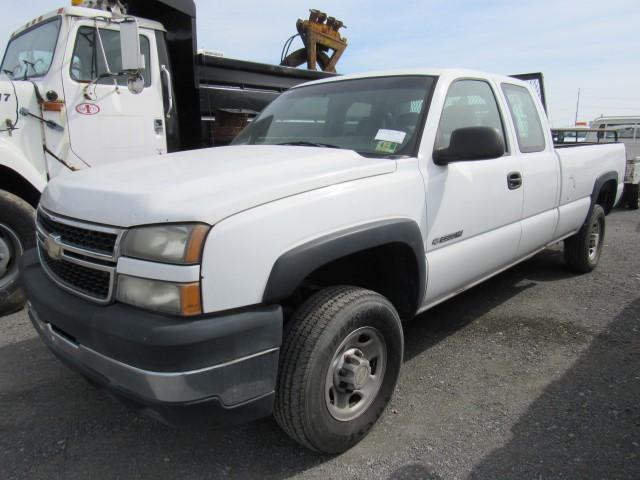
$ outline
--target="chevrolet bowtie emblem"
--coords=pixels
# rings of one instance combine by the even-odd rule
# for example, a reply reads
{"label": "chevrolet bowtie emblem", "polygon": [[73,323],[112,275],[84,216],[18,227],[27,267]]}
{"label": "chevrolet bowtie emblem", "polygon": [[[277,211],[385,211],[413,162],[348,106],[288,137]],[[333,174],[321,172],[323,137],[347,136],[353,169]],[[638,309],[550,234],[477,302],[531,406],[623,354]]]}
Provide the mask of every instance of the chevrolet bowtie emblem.
{"label": "chevrolet bowtie emblem", "polygon": [[47,252],[49,257],[56,260],[60,259],[62,256],[62,248],[60,244],[61,237],[58,235],[49,235],[45,240],[45,248]]}

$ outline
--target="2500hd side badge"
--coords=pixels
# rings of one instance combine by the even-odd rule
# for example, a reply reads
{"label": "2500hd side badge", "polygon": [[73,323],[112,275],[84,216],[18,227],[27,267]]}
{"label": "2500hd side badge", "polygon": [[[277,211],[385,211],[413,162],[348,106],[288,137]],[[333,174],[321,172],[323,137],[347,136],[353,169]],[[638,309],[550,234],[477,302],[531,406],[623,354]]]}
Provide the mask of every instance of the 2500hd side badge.
{"label": "2500hd side badge", "polygon": [[459,231],[437,238],[433,239],[432,244],[434,246],[438,245],[445,242],[461,237],[463,233],[463,229]]}

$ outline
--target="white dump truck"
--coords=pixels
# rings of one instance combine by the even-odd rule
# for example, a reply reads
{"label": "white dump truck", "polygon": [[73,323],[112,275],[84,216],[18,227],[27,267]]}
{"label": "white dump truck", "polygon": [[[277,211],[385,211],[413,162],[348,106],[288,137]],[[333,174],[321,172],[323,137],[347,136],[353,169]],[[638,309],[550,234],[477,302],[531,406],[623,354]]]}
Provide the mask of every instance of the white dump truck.
{"label": "white dump truck", "polygon": [[30,20],[11,35],[0,66],[0,315],[20,307],[24,299],[16,283],[19,255],[35,243],[31,225],[40,194],[51,178],[78,170],[140,157],[193,149],[218,143],[211,135],[217,111],[227,109],[256,113],[289,87],[305,81],[326,77],[326,73],[224,58],[197,50],[195,26],[196,10],[193,0],[130,0],[125,2],[92,0],[73,0],[72,4]]}

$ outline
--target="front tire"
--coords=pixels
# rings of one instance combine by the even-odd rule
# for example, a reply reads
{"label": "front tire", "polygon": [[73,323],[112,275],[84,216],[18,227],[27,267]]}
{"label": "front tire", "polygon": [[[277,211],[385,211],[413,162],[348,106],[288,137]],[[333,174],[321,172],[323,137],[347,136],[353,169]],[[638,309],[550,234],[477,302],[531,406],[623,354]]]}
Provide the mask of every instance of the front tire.
{"label": "front tire", "polygon": [[23,252],[35,245],[34,209],[26,202],[20,198],[8,192],[0,191],[0,316],[14,312],[22,308],[25,300],[24,294],[18,284],[18,263]]}
{"label": "front tire", "polygon": [[402,362],[404,345],[401,321],[393,305],[381,295],[361,288],[342,286],[327,288],[308,299],[296,312],[286,327],[281,355],[274,413],[277,423],[293,440],[317,452],[331,454],[343,452],[359,442],[370,430],[384,410],[393,393]]}
{"label": "front tire", "polygon": [[605,230],[605,213],[603,208],[599,205],[595,205],[587,220],[578,232],[564,241],[564,255],[566,264],[573,270],[579,273],[587,273],[591,271],[596,267],[600,257],[604,240]]}

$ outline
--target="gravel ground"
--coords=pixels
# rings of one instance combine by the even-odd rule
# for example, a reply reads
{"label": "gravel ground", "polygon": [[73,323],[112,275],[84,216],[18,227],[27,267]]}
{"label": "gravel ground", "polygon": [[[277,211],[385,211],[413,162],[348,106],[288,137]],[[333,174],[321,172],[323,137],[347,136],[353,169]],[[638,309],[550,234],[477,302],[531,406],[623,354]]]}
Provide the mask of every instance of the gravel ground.
{"label": "gravel ground", "polygon": [[133,414],[68,370],[41,345],[23,312],[0,319],[0,478],[254,478],[473,479],[640,478],[640,217],[637,212],[615,210],[608,218],[606,243],[599,268],[591,274],[574,277],[565,270],[560,249],[551,249],[405,324],[406,359],[396,393],[389,408],[369,436],[349,452],[336,457],[317,456],[289,441],[271,418],[230,429],[213,431],[204,427],[178,431]]}

